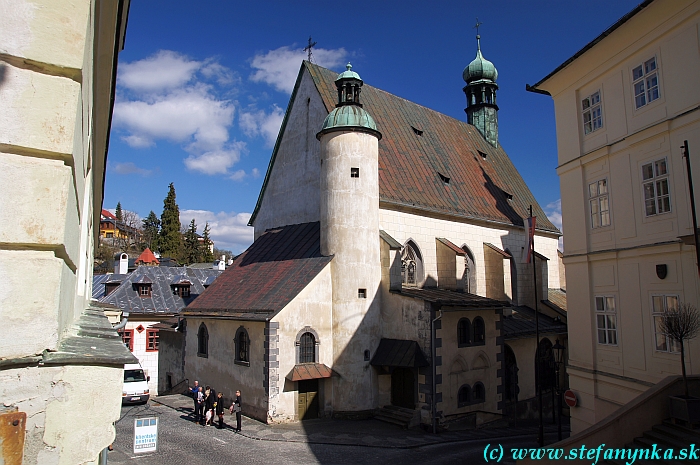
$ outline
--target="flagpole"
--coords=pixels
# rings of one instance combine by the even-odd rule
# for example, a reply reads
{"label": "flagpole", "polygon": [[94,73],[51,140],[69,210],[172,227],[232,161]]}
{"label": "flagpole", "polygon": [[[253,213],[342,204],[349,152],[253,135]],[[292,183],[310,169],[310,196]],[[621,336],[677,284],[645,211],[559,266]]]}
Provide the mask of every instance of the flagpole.
{"label": "flagpole", "polygon": [[528,225],[528,236],[531,248],[530,255],[532,260],[533,268],[534,298],[536,333],[536,378],[537,386],[539,422],[537,442],[540,447],[544,447],[543,417],[542,383],[540,365],[541,360],[541,355],[539,351],[540,346],[539,325],[538,297],[537,288],[537,275],[535,251],[534,238],[534,219],[532,213],[532,204],[529,208],[530,217],[530,221]]}

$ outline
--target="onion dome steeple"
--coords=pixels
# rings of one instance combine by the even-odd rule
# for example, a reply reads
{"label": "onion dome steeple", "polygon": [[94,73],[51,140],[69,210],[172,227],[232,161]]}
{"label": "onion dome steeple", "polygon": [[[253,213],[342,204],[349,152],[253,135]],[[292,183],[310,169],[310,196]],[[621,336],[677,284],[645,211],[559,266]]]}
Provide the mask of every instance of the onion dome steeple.
{"label": "onion dome steeple", "polygon": [[466,95],[467,101],[466,111],[468,123],[474,125],[489,143],[496,147],[498,146],[498,107],[496,103],[496,93],[498,86],[495,82],[498,76],[497,70],[493,63],[483,57],[480,47],[480,35],[477,34],[477,49],[476,58],[463,70],[463,78],[467,85],[463,89]]}
{"label": "onion dome steeple", "polygon": [[359,75],[352,70],[352,65],[348,63],[345,71],[338,75],[335,81],[338,93],[338,101],[336,108],[331,111],[324,121],[321,131],[317,134],[317,138],[328,132],[340,130],[355,130],[363,132],[369,132],[381,139],[381,134],[377,129],[376,124],[370,114],[362,108],[363,106],[360,102],[360,95],[363,82]]}

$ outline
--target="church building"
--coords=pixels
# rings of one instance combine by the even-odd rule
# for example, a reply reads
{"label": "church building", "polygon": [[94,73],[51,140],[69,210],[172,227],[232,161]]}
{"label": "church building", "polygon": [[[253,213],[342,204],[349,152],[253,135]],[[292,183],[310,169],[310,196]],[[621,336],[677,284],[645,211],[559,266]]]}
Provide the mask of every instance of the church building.
{"label": "church building", "polygon": [[[460,121],[365,84],[349,64],[341,75],[307,61],[302,63],[250,224],[255,228],[255,241],[206,291],[180,314],[187,318],[185,377],[211,385],[228,397],[238,388],[244,393],[243,413],[269,423],[326,416],[351,417],[394,411],[406,416],[406,423],[434,425],[470,415],[479,423],[499,418],[508,399],[515,395],[519,362],[522,399],[534,397],[534,307],[541,308],[540,329],[552,340],[566,337],[565,312],[549,294],[560,292],[557,246],[560,232],[548,219],[498,141],[496,67],[482,56],[479,46],[476,57],[464,70],[467,122]],[[525,226],[530,205],[537,220],[536,239],[537,300],[534,292],[532,263],[527,264],[528,238]]]}

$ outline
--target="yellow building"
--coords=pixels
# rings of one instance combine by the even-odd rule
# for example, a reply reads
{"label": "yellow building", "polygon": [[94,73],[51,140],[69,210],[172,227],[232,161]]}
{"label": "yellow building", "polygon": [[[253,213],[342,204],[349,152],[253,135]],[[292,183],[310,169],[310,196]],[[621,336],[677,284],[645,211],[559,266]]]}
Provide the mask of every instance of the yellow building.
{"label": "yellow building", "polygon": [[[638,6],[529,90],[552,96],[555,105],[562,204],[563,228],[566,233],[564,260],[566,266],[569,326],[578,329],[569,334],[569,381],[580,402],[571,412],[571,433],[577,433],[610,414],[669,375],[682,372],[677,344],[669,342],[657,329],[660,313],[683,301],[698,306],[698,272],[692,240],[693,228],[685,161],[680,147],[688,140],[696,189],[700,180],[700,54],[700,1],[687,0],[648,0]],[[700,339],[689,342],[686,358],[689,373],[700,373]]]}
{"label": "yellow building", "polygon": [[118,53],[123,47],[129,0],[69,0],[3,0],[0,4],[0,171],[7,181],[0,186],[0,275],[3,287],[0,297],[0,417],[3,427],[2,446],[4,463],[45,464],[95,464],[101,451],[115,439],[114,423],[120,416],[124,364],[135,361],[109,323],[102,308],[91,304],[93,251],[98,232]]}

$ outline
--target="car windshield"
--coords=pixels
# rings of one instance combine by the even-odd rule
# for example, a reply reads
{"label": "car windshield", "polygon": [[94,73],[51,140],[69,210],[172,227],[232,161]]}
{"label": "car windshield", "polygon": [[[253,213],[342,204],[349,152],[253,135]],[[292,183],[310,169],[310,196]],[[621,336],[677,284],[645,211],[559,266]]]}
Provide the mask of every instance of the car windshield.
{"label": "car windshield", "polygon": [[146,379],[143,370],[139,369],[134,370],[124,370],[124,382],[129,382],[146,381]]}

